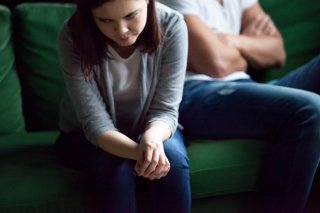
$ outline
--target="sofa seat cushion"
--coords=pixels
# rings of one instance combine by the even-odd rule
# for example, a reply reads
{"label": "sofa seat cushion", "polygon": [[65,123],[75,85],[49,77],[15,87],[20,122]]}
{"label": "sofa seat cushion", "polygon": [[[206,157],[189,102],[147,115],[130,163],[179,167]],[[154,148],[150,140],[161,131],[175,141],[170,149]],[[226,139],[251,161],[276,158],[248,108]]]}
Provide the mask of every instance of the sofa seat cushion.
{"label": "sofa seat cushion", "polygon": [[[64,166],[59,163],[56,156],[54,144],[59,132],[51,131],[44,132],[26,133],[13,134],[0,137],[0,172],[1,176],[0,183],[0,212],[16,212],[28,210],[30,212],[90,212],[95,205],[93,193],[93,182],[87,175]],[[226,196],[246,192],[256,192],[258,185],[258,177],[263,156],[270,150],[270,144],[265,142],[248,140],[232,140],[220,141],[199,140],[191,142],[187,149],[190,160],[192,199],[207,198],[224,195]]]}
{"label": "sofa seat cushion", "polygon": [[92,207],[94,205],[87,205],[91,200],[92,189],[93,189],[92,183],[86,175],[77,171],[61,166],[57,159],[54,146],[54,143],[58,135],[58,132],[39,132],[37,133],[25,133],[9,135],[0,137],[0,172],[1,176],[0,181],[0,212],[47,212],[82,212]]}
{"label": "sofa seat cushion", "polygon": [[271,146],[271,144],[266,142],[249,140],[221,140],[217,141],[209,140],[191,141],[191,144],[187,147],[190,163],[192,198],[200,198],[221,195],[227,195],[236,193],[256,191],[258,186],[257,182],[263,156],[267,153]]}
{"label": "sofa seat cushion", "polygon": [[[56,131],[14,134],[0,137],[0,171],[1,175],[0,184],[0,212],[12,208],[34,208],[44,210],[48,208],[72,208],[77,207],[86,209],[89,206],[84,207],[85,203],[90,203],[93,186],[90,178],[84,174],[63,166],[58,162],[55,151],[54,143],[58,135]],[[227,141],[212,141],[201,140],[192,142],[187,148],[190,160],[192,196],[196,198],[208,197],[218,195],[225,195],[243,192],[255,191],[257,186],[257,179],[262,158],[269,148],[269,144],[258,141],[241,140]]]}
{"label": "sofa seat cushion", "polygon": [[11,13],[9,9],[5,7],[0,5],[0,101],[0,135],[13,133],[20,132],[24,130],[24,119],[22,111],[22,104],[20,86],[18,77],[16,73],[14,64],[15,60],[11,37],[12,34]]}

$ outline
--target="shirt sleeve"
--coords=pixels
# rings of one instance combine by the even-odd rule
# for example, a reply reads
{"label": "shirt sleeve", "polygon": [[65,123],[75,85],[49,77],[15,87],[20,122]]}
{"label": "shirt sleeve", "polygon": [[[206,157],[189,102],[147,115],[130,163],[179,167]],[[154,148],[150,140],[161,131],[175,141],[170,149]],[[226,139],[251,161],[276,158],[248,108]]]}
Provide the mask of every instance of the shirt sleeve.
{"label": "shirt sleeve", "polygon": [[95,80],[86,81],[81,70],[80,57],[73,48],[73,43],[67,26],[66,24],[63,28],[59,37],[59,49],[60,63],[62,67],[66,89],[72,104],[72,106],[67,106],[73,108],[79,122],[80,122],[85,135],[88,140],[95,145],[98,137],[101,133],[110,130],[116,129],[110,116],[106,109],[106,106],[99,89]]}
{"label": "shirt sleeve", "polygon": [[159,2],[164,4],[173,9],[183,14],[184,15],[199,15],[199,6],[196,0],[159,0]]}
{"label": "shirt sleeve", "polygon": [[241,0],[242,11],[243,10],[245,10],[252,6],[259,1],[257,0]]}

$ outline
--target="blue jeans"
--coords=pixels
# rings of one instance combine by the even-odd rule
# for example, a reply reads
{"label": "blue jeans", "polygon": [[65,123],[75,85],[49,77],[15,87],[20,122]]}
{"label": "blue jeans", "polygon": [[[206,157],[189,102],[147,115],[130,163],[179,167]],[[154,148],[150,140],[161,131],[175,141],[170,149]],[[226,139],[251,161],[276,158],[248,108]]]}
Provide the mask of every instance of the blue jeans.
{"label": "blue jeans", "polygon": [[179,121],[184,128],[183,133],[187,140],[196,139],[254,139],[275,142],[271,152],[267,157],[262,173],[262,183],[261,190],[264,204],[263,208],[265,212],[303,212],[320,159],[320,55],[308,64],[299,68],[283,78],[271,84],[265,84],[257,83],[251,80],[225,81],[200,81],[192,80],[185,83],[183,98],[180,108],[180,116]]}
{"label": "blue jeans", "polygon": [[180,131],[176,131],[174,135],[164,143],[164,149],[171,166],[169,173],[164,177],[158,180],[150,180],[143,178],[137,176],[134,170],[135,161],[122,158],[109,154],[88,142],[82,134],[69,134],[61,133],[56,144],[58,156],[67,166],[90,174],[93,178],[95,183],[97,196],[101,202],[97,212],[106,213],[131,213],[139,211],[152,212],[170,212],[185,213],[190,212],[191,204],[191,198],[189,172],[189,162],[187,156],[183,138]]}

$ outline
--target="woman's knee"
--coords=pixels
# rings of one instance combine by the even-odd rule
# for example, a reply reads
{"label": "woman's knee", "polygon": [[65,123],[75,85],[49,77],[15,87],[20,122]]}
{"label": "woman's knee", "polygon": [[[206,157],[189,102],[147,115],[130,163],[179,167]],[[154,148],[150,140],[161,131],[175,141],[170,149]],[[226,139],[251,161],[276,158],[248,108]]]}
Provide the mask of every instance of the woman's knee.
{"label": "woman's knee", "polygon": [[113,186],[114,188],[125,186],[129,187],[134,185],[136,174],[134,170],[134,161],[122,158],[106,153],[107,154],[102,154],[96,158],[93,164],[91,172],[95,179],[97,185]]}

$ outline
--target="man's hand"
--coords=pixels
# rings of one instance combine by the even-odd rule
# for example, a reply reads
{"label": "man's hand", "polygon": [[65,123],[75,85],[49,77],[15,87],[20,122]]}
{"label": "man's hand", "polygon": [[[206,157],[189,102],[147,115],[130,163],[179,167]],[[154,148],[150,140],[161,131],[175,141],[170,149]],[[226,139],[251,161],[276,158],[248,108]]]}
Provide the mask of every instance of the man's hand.
{"label": "man's hand", "polygon": [[275,26],[271,18],[266,14],[259,14],[258,16],[251,20],[243,31],[242,34],[248,36],[252,36],[252,37],[265,35],[266,36],[275,36],[277,35],[277,31]]}
{"label": "man's hand", "polygon": [[264,70],[271,67],[275,67],[282,66],[284,63],[286,58],[283,41],[280,33],[275,25],[271,19],[259,4],[260,3],[256,3],[248,8],[243,12],[242,18],[242,22],[241,33],[236,39],[233,43],[241,53],[241,55],[245,58],[249,65],[256,69],[260,69]]}
{"label": "man's hand", "polygon": [[247,70],[247,63],[241,54],[240,51],[220,39],[218,34],[213,31],[199,16],[193,15],[185,15],[184,17],[188,27],[189,39],[188,64],[191,69],[198,73],[207,75],[214,78],[222,78],[236,71],[243,70]]}

